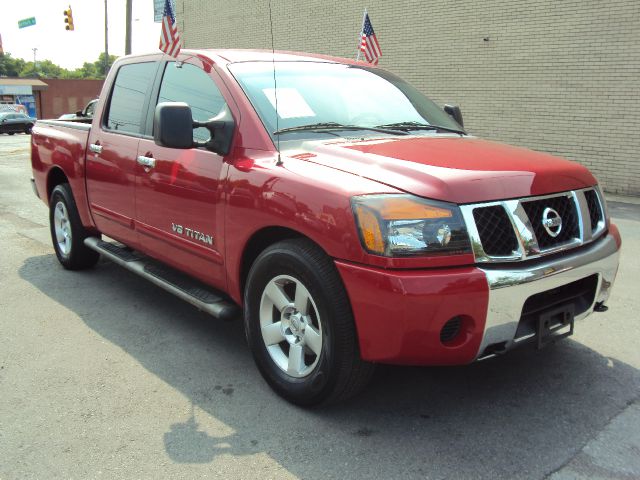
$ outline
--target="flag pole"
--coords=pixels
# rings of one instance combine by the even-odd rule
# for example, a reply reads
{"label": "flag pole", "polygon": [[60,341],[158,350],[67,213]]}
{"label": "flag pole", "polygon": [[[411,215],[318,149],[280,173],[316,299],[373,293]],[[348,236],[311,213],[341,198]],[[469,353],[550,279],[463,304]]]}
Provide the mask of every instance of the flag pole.
{"label": "flag pole", "polygon": [[367,9],[365,8],[363,15],[361,31],[360,33],[358,47],[356,61],[359,61],[360,56],[361,52],[361,47],[362,37],[364,30],[365,19],[367,14]]}

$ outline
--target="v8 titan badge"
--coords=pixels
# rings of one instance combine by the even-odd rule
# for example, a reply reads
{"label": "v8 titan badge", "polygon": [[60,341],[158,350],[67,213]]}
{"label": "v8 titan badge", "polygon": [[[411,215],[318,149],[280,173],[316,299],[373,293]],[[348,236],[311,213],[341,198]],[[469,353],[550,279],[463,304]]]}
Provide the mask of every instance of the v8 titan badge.
{"label": "v8 titan badge", "polygon": [[198,241],[206,244],[213,245],[213,236],[198,231],[172,222],[172,231],[178,234]]}

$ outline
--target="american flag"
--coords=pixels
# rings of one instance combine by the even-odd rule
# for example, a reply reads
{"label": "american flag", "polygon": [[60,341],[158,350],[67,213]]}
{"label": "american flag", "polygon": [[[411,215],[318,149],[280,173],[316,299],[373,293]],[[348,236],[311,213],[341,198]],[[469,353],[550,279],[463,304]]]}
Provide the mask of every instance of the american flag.
{"label": "american flag", "polygon": [[364,19],[361,37],[360,50],[363,52],[365,60],[369,63],[376,65],[378,64],[378,60],[382,55],[380,47],[372,26],[368,13],[366,13]]}
{"label": "american flag", "polygon": [[171,2],[171,0],[165,0],[164,13],[163,17],[161,34],[159,46],[159,49],[169,55],[177,58],[181,49],[181,39],[178,30],[174,13]]}

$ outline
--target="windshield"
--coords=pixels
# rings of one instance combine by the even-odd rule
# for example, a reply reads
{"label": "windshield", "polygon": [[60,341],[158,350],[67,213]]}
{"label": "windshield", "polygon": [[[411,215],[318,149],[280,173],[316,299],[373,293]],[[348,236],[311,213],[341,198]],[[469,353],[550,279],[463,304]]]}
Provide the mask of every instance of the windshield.
{"label": "windshield", "polygon": [[[359,66],[314,62],[275,62],[277,96],[274,87],[274,64],[270,62],[244,62],[229,65],[229,69],[243,89],[271,135],[277,130],[281,131],[303,126],[329,123],[352,126],[372,127],[411,123],[426,125],[436,125],[455,130],[463,129],[438,106],[400,78],[382,70]],[[291,135],[313,136],[316,132],[302,129],[285,132]],[[276,95],[278,107],[278,121],[276,127]]]}

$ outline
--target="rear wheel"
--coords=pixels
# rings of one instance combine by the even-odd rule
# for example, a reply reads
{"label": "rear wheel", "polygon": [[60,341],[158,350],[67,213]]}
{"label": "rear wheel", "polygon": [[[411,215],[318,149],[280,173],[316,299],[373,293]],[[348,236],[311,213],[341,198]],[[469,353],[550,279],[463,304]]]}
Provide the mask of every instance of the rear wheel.
{"label": "rear wheel", "polygon": [[25,125],[24,133],[27,134],[31,134],[32,129],[33,125],[27,125],[26,127]]}
{"label": "rear wheel", "polygon": [[82,225],[69,185],[65,183],[54,187],[49,203],[50,209],[50,228],[53,245],[57,257],[64,268],[71,270],[78,270],[93,267],[99,259],[99,254],[84,245],[84,240],[89,236],[89,232]]}
{"label": "rear wheel", "polygon": [[301,405],[310,405],[335,402],[352,396],[365,386],[373,371],[373,365],[363,362],[360,357],[354,323],[346,292],[333,262],[320,248],[308,240],[297,239],[280,242],[266,249],[256,260],[250,270],[245,291],[245,327],[249,344],[260,372],[274,390],[289,401]]}

